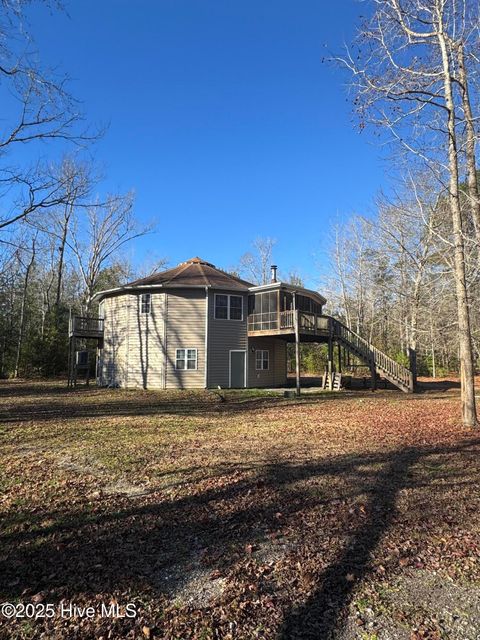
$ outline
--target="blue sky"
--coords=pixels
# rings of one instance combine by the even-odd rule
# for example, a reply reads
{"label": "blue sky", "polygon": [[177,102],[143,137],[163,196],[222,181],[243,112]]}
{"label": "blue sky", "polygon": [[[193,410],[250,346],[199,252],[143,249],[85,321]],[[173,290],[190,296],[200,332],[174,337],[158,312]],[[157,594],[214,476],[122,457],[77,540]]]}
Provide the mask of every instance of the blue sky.
{"label": "blue sky", "polygon": [[224,268],[235,264],[256,236],[276,237],[275,259],[284,273],[296,268],[311,287],[325,267],[324,251],[332,220],[369,210],[375,194],[386,181],[379,150],[368,135],[357,130],[343,74],[321,61],[331,51],[337,51],[351,39],[364,5],[353,0],[260,0],[78,0],[66,3],[68,15],[36,6],[32,11],[32,28],[43,62],[58,66],[72,77],[72,91],[82,100],[90,121],[109,123],[108,131],[95,150],[95,157],[106,170],[108,189],[135,190],[137,217],[158,222],[157,233],[137,241],[130,251],[135,262],[140,263],[149,257],[167,256],[172,264],[198,254]]}

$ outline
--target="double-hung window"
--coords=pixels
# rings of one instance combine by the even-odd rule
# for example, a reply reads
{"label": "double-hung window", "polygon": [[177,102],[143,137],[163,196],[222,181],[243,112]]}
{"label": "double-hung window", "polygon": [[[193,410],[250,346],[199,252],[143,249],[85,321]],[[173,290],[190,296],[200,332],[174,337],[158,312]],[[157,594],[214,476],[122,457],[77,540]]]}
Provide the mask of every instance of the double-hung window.
{"label": "double-hung window", "polygon": [[147,293],[145,293],[141,295],[141,313],[144,314],[150,314],[151,308],[151,294]]}
{"label": "double-hung window", "polygon": [[215,294],[215,319],[243,320],[243,297],[237,295]]}
{"label": "double-hung window", "polygon": [[198,358],[197,353],[197,349],[193,348],[189,348],[185,349],[176,349],[176,370],[196,370]]}
{"label": "double-hung window", "polygon": [[255,354],[256,364],[256,370],[269,370],[269,350],[256,350]]}
{"label": "double-hung window", "polygon": [[229,295],[217,294],[215,296],[215,319],[228,319],[229,303]]}
{"label": "double-hung window", "polygon": [[243,320],[243,299],[241,296],[237,296],[231,295],[229,298],[229,320]]}

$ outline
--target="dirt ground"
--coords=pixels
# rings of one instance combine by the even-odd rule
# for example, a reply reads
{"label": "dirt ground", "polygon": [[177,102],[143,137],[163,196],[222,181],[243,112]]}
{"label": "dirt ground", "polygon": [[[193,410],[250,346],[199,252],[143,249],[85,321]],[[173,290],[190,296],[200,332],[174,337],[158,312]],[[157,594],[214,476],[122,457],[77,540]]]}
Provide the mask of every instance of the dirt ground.
{"label": "dirt ground", "polygon": [[[62,382],[0,382],[0,601],[13,603],[17,615],[25,604],[23,617],[0,616],[0,638],[73,638],[264,639],[413,640],[421,639],[478,640],[480,636],[480,434],[461,427],[457,381],[422,381],[421,393],[408,396],[394,390],[307,393],[297,401],[274,392],[132,391],[80,387],[70,392]],[[53,616],[40,614],[47,604],[53,605]],[[92,616],[85,615],[86,606],[94,607]]]}

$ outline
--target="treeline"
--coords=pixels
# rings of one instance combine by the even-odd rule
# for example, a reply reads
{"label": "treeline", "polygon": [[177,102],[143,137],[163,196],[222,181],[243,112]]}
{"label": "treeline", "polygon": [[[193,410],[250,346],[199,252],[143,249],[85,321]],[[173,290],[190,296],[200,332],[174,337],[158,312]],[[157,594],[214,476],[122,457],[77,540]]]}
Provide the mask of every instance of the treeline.
{"label": "treeline", "polygon": [[69,311],[87,314],[92,311],[92,297],[97,289],[116,285],[128,276],[128,268],[119,256],[126,243],[149,230],[136,224],[133,193],[109,194],[105,192],[101,173],[90,160],[92,146],[102,138],[104,130],[87,122],[77,100],[68,90],[68,78],[42,64],[36,51],[25,12],[29,4],[12,0],[0,0],[0,89],[2,101],[2,121],[0,129],[0,375],[54,374],[65,370]]}
{"label": "treeline", "polygon": [[[398,197],[380,205],[377,216],[377,228],[373,232],[356,220],[351,227],[354,244],[350,245],[349,231],[339,233],[338,254],[354,258],[349,276],[361,275],[362,282],[345,290],[342,266],[338,268],[341,310],[350,322],[371,333],[375,331],[389,349],[387,328],[392,330],[400,346],[407,343],[424,351],[424,360],[439,356],[441,365],[449,367],[459,363],[463,422],[468,427],[478,426],[474,382],[474,369],[478,354],[478,266],[480,262],[480,194],[477,169],[478,124],[480,113],[478,97],[480,5],[477,0],[385,0],[371,2],[352,45],[333,61],[348,71],[353,102],[361,129],[367,127],[392,149],[393,167],[407,178]],[[370,307],[380,313],[382,320],[375,323]],[[355,241],[356,234],[362,234],[361,244]]]}
{"label": "treeline", "polygon": [[[350,327],[402,364],[408,366],[408,348],[414,348],[417,353],[418,374],[422,375],[441,376],[460,370],[460,363],[455,276],[453,260],[453,233],[449,210],[447,193],[425,175],[407,179],[394,196],[378,198],[376,215],[368,218],[357,216],[333,228],[330,251],[330,277],[324,280],[331,313],[340,318]],[[466,281],[468,290],[473,356],[476,366],[480,368],[480,255],[473,216],[465,186],[461,185],[462,196],[460,200],[462,214]]]}
{"label": "treeline", "polygon": [[98,183],[92,176],[92,166],[66,158],[57,166],[52,167],[52,174],[62,185],[63,191],[58,190],[59,203],[44,210],[34,212],[9,227],[8,237],[5,233],[0,246],[0,376],[34,375],[54,375],[66,371],[69,314],[91,315],[95,310],[92,299],[96,291],[117,286],[136,274],[129,266],[121,250],[130,241],[147,232],[148,228],[138,226],[133,213],[133,197],[131,193],[110,195],[100,198],[97,191]]}

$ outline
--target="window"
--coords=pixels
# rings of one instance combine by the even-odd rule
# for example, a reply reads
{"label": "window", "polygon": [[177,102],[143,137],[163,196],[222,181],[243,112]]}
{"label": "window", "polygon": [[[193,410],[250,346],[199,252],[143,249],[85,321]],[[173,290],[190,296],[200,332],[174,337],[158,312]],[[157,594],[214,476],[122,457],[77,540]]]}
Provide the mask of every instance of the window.
{"label": "window", "polygon": [[176,369],[181,370],[197,370],[197,349],[191,348],[185,349],[176,349]]}
{"label": "window", "polygon": [[151,294],[147,293],[141,295],[141,313],[144,314],[150,314],[151,308]]}
{"label": "window", "polygon": [[269,350],[256,350],[255,354],[256,356],[256,370],[269,370]]}
{"label": "window", "polygon": [[215,319],[243,320],[243,296],[220,294],[215,294]]}
{"label": "window", "polygon": [[215,319],[228,319],[228,296],[224,295],[217,294],[215,297]]}
{"label": "window", "polygon": [[243,298],[240,296],[229,296],[230,304],[230,314],[229,316],[231,320],[242,320],[243,314]]}

